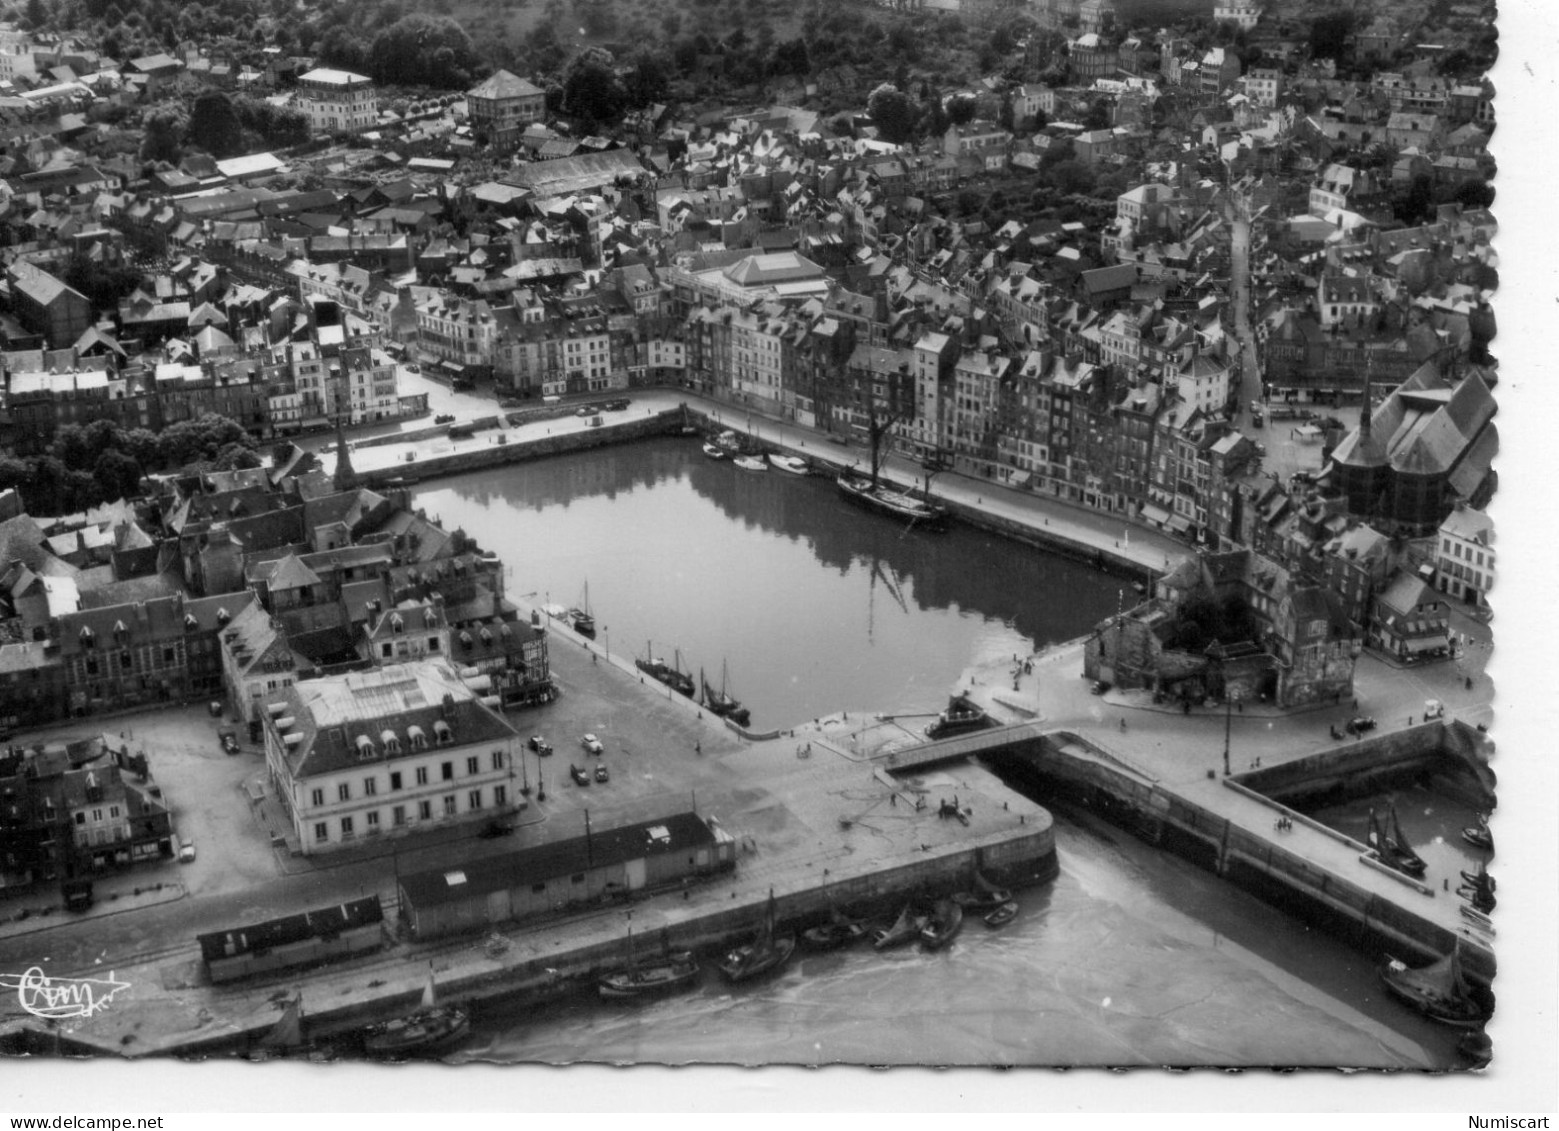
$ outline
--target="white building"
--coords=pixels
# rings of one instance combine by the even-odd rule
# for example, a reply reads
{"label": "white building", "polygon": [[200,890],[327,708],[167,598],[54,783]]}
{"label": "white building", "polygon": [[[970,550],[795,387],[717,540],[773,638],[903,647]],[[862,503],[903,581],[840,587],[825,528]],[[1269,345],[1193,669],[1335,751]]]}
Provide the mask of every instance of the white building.
{"label": "white building", "polygon": [[1458,505],[1439,527],[1435,563],[1438,590],[1479,607],[1487,607],[1486,596],[1494,581],[1495,556],[1489,545],[1493,528],[1491,520],[1482,511]]}
{"label": "white building", "polygon": [[263,713],[267,766],[273,787],[283,802],[302,853],[314,855],[380,835],[401,835],[460,822],[485,820],[509,815],[522,802],[512,778],[521,751],[519,733],[495,710],[496,697],[479,697],[444,659],[429,659],[299,682],[268,699]]}
{"label": "white building", "polygon": [[301,75],[298,81],[297,106],[308,117],[313,133],[356,132],[372,128],[376,124],[378,113],[376,88],[370,78],[350,72],[326,68],[317,68]]}

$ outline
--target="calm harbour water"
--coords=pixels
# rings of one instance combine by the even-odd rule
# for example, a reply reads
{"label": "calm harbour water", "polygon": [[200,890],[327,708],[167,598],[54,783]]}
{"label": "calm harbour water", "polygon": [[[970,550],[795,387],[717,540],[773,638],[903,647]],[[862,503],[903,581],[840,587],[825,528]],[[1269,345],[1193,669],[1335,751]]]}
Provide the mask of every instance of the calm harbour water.
{"label": "calm harbour water", "polygon": [[[773,982],[733,990],[711,974],[698,989],[663,1001],[628,1005],[582,997],[515,1016],[479,1015],[474,1040],[459,1059],[553,1062],[1189,1065],[1452,1067],[1455,1037],[1384,998],[1370,959],[1214,878],[1085,815],[1061,810],[1056,829],[1061,876],[1049,886],[1022,893],[1019,920],[997,932],[974,920],[947,951],[803,955]],[[449,528],[461,527],[510,566],[510,594],[566,605],[579,603],[586,579],[601,640],[619,654],[657,653],[716,678],[728,659],[732,691],[752,706],[755,727],[781,726],[835,710],[933,709],[971,663],[1078,636],[1118,604],[1122,581],[971,530],[919,535],[845,505],[830,483],[706,461],[691,442],[658,441],[439,481],[417,491],[417,502]]]}

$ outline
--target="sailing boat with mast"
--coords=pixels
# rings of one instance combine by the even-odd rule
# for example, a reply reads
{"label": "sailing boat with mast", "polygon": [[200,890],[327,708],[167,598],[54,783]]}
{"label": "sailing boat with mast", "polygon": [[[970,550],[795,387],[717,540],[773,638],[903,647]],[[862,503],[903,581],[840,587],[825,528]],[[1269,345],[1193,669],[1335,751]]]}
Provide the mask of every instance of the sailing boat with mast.
{"label": "sailing boat with mast", "polygon": [[788,962],[795,950],[796,940],[792,935],[775,936],[775,898],[771,887],[763,924],[756,939],[751,944],[733,949],[717,964],[725,979],[734,983],[749,981],[778,970]]}
{"label": "sailing boat with mast", "polygon": [[682,673],[680,669],[680,652],[676,653],[675,666],[666,665],[663,659],[654,656],[651,645],[647,642],[646,658],[634,660],[639,670],[649,675],[680,693],[691,698],[695,689],[691,676]]}
{"label": "sailing boat with mast", "polygon": [[365,1030],[364,1047],[370,1055],[392,1058],[429,1054],[445,1050],[465,1037],[469,1031],[469,1018],[465,1011],[454,1005],[438,1005],[433,967],[430,961],[427,980],[418,1009],[402,1017],[374,1025]]}
{"label": "sailing boat with mast", "polygon": [[627,966],[604,974],[598,979],[598,992],[602,998],[636,998],[667,992],[690,985],[697,980],[701,971],[697,960],[688,952],[669,953],[663,957],[641,962],[634,953],[631,924],[628,929],[629,962]]}
{"label": "sailing boat with mast", "polygon": [[585,581],[580,603],[574,608],[570,610],[569,614],[574,630],[583,636],[593,639],[596,634],[595,623],[590,608],[588,592],[588,581]]}
{"label": "sailing boat with mast", "polygon": [[725,661],[722,661],[722,678],[720,689],[716,692],[709,684],[701,668],[700,679],[703,701],[710,711],[718,716],[728,718],[740,726],[746,726],[750,721],[750,711],[727,692],[728,667]]}
{"label": "sailing boat with mast", "polygon": [[1383,983],[1391,994],[1431,1019],[1457,1028],[1474,1029],[1487,1020],[1488,1014],[1473,997],[1462,968],[1458,941],[1450,954],[1424,967],[1414,969],[1387,955],[1387,962],[1380,972]]}
{"label": "sailing boat with mast", "polygon": [[323,1063],[335,1059],[334,1051],[330,1047],[306,1041],[304,1034],[302,996],[300,990],[286,1003],[281,1016],[255,1044],[249,1054],[250,1059],[258,1062],[303,1056],[312,1062]]}
{"label": "sailing boat with mast", "polygon": [[1368,844],[1373,848],[1379,861],[1392,869],[1414,878],[1423,877],[1427,867],[1426,862],[1416,854],[1402,833],[1393,806],[1388,806],[1387,816],[1381,819],[1372,807],[1369,812]]}

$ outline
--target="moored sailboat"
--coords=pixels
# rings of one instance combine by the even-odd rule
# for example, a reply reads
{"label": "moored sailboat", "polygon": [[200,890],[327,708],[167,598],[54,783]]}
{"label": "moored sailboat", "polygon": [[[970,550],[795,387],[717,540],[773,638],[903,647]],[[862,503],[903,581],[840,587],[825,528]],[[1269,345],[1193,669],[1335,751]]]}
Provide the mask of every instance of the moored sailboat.
{"label": "moored sailboat", "polygon": [[922,945],[929,950],[940,950],[954,939],[961,929],[964,917],[963,907],[952,900],[940,900],[936,905],[930,918],[921,928],[919,934]]}
{"label": "moored sailboat", "polygon": [[662,658],[654,657],[651,645],[647,643],[646,658],[635,658],[635,664],[638,669],[685,696],[692,697],[694,693],[694,686],[691,676],[680,671],[680,652],[675,652],[675,665],[667,665]]}
{"label": "moored sailboat", "polygon": [[1475,1029],[1487,1019],[1487,1013],[1474,999],[1461,967],[1459,943],[1450,954],[1426,966],[1415,969],[1390,956],[1380,972],[1383,983],[1390,993],[1431,1019],[1458,1028]]}
{"label": "moored sailboat", "polygon": [[913,524],[931,530],[939,530],[946,524],[948,513],[945,507],[915,497],[907,492],[894,490],[882,484],[874,484],[869,478],[847,471],[838,477],[837,484],[842,494],[849,500],[888,516],[909,521]]}
{"label": "moored sailboat", "polygon": [[695,958],[688,952],[678,952],[641,962],[633,952],[632,931],[630,926],[628,936],[629,960],[627,966],[602,974],[597,983],[599,995],[605,998],[629,998],[644,997],[668,992],[691,985],[698,979],[701,969]]}
{"label": "moored sailboat", "polygon": [[787,963],[795,950],[796,940],[792,935],[775,936],[775,898],[771,887],[763,924],[756,939],[750,944],[732,949],[717,965],[725,979],[734,983],[744,982],[775,972]]}
{"label": "moored sailboat", "polygon": [[1402,833],[1393,807],[1388,807],[1387,816],[1381,819],[1373,808],[1369,812],[1368,842],[1381,863],[1394,870],[1415,878],[1422,877],[1428,865],[1413,850]]}
{"label": "moored sailboat", "polygon": [[588,592],[588,582],[586,581],[582,592],[580,604],[574,608],[570,610],[570,617],[574,630],[585,637],[594,638],[595,634],[595,623],[590,608]]}
{"label": "moored sailboat", "polygon": [[719,690],[713,689],[700,669],[700,680],[703,701],[710,711],[718,716],[728,718],[739,726],[746,726],[750,721],[750,711],[727,692],[727,665],[722,662],[722,681]]}
{"label": "moored sailboat", "polygon": [[454,1005],[438,1005],[433,971],[431,965],[419,1008],[405,1016],[371,1026],[364,1032],[364,1047],[370,1055],[392,1057],[423,1055],[444,1051],[466,1036],[469,1031],[469,1018],[465,1011]]}
{"label": "moored sailboat", "polygon": [[915,915],[913,904],[906,904],[893,924],[885,928],[879,928],[873,932],[872,944],[875,950],[885,950],[908,944],[918,938],[920,931],[926,920],[924,916]]}

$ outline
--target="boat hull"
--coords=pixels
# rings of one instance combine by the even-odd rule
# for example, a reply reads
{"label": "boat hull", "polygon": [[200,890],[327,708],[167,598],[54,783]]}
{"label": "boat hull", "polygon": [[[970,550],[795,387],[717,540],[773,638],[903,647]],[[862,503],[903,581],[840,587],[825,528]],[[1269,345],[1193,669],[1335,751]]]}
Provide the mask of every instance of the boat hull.
{"label": "boat hull", "polygon": [[962,929],[964,917],[963,910],[958,904],[950,902],[938,909],[937,913],[921,929],[919,933],[922,946],[928,950],[940,950],[953,941]]}
{"label": "boat hull", "polygon": [[1017,917],[1019,908],[1015,902],[1009,902],[988,913],[983,917],[983,921],[988,928],[998,928],[1007,924]]}
{"label": "boat hull", "polygon": [[868,481],[842,476],[837,480],[838,487],[845,498],[865,508],[890,517],[911,522],[926,529],[939,530],[946,526],[947,514],[946,509],[913,499],[908,496],[879,487],[874,490]]}
{"label": "boat hull", "polygon": [[688,960],[653,963],[640,967],[610,972],[598,979],[598,993],[603,999],[630,999],[656,996],[689,987],[698,980],[701,970],[696,961]]}
{"label": "boat hull", "polygon": [[748,982],[777,972],[787,964],[794,953],[796,942],[792,936],[783,936],[774,939],[763,947],[756,945],[739,948],[731,952],[717,967],[728,982],[737,983]]}
{"label": "boat hull", "polygon": [[364,1049],[372,1056],[392,1058],[430,1055],[447,1050],[468,1035],[470,1025],[468,1015],[462,1010],[451,1007],[436,1007],[369,1029],[364,1040]]}

